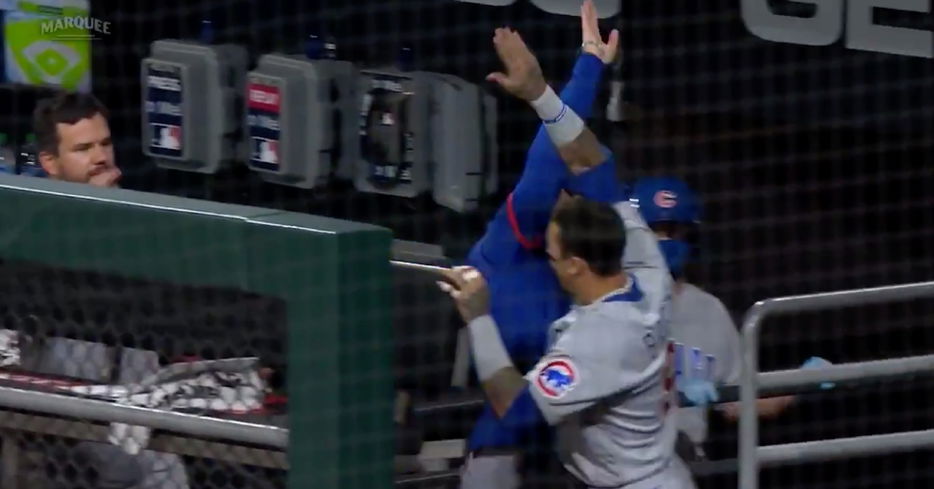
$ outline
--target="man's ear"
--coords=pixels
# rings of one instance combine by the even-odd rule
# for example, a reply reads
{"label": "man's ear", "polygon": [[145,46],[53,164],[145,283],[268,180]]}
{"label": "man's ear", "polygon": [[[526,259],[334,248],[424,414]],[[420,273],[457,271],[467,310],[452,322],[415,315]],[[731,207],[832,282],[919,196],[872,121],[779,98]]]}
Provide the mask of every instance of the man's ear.
{"label": "man's ear", "polygon": [[579,275],[585,272],[589,266],[585,260],[577,256],[573,256],[570,260],[571,268],[571,273],[575,275]]}
{"label": "man's ear", "polygon": [[41,166],[48,175],[52,177],[57,177],[59,173],[57,158],[57,156],[47,151],[40,151],[38,154],[38,159]]}

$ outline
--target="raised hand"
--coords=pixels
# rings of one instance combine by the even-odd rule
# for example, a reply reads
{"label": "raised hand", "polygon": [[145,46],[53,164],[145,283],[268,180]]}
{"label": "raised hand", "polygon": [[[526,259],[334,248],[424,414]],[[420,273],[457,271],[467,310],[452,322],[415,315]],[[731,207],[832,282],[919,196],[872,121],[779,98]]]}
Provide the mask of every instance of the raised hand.
{"label": "raised hand", "polygon": [[505,72],[495,72],[488,75],[486,79],[498,84],[508,92],[517,97],[527,101],[535,100],[545,92],[547,85],[537,59],[524,42],[519,34],[508,28],[497,28],[494,33],[493,42],[497,53],[505,68]]}
{"label": "raised hand", "polygon": [[606,64],[612,63],[617,54],[619,46],[619,30],[613,29],[610,33],[608,39],[604,42],[600,32],[597,12],[592,0],[585,0],[581,7],[582,50],[598,57]]}

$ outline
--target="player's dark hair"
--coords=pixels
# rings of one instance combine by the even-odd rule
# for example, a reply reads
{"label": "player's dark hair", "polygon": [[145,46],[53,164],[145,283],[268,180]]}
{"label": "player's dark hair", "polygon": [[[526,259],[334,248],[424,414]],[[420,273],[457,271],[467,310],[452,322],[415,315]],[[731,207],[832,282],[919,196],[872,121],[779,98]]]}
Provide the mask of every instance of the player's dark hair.
{"label": "player's dark hair", "polygon": [[584,260],[595,274],[605,278],[622,272],[622,259],[626,238],[623,222],[617,212],[609,205],[579,198],[575,198],[557,208],[552,219],[559,229],[559,240],[565,256],[575,256]]}
{"label": "player's dark hair", "polygon": [[83,119],[91,118],[100,113],[104,118],[109,118],[109,113],[104,105],[93,95],[85,93],[63,91],[51,98],[43,99],[38,102],[33,114],[33,130],[36,136],[37,151],[43,151],[57,155],[59,142],[59,136],[57,130],[57,124],[74,124]]}

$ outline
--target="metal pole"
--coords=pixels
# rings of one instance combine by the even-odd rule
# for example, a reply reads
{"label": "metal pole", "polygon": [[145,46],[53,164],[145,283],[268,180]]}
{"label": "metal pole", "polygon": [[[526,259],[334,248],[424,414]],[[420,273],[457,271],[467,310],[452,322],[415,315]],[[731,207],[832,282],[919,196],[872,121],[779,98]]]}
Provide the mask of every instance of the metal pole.
{"label": "metal pole", "polygon": [[757,304],[768,304],[768,314],[820,310],[841,307],[889,302],[900,302],[920,298],[934,297],[934,281],[915,283],[828,292],[772,298],[761,301]]}
{"label": "metal pole", "polygon": [[744,318],[742,334],[743,346],[740,391],[739,461],[739,488],[758,489],[758,466],[757,453],[759,441],[758,436],[758,414],[756,401],[758,397],[758,350],[759,326],[769,309],[769,301],[759,301],[751,307]]}
{"label": "metal pole", "polygon": [[449,270],[449,268],[440,266],[395,260],[390,260],[391,265],[414,270],[421,271],[436,273],[443,272]]}
{"label": "metal pole", "polygon": [[270,426],[146,408],[116,404],[108,402],[19,389],[7,387],[0,387],[0,405],[16,409],[25,409],[48,414],[104,422],[116,422],[149,427],[204,438],[217,439],[268,446],[285,449],[288,445],[288,429]]}
{"label": "metal pole", "polygon": [[934,446],[934,428],[929,430],[895,433],[816,441],[767,446],[759,448],[759,458],[763,466],[784,465],[809,461],[822,461],[912,450],[928,446]]}
{"label": "metal pole", "polygon": [[934,373],[934,354],[896,358],[891,359],[840,364],[812,370],[786,370],[763,373],[758,375],[759,387],[761,390],[800,386],[828,382],[838,382],[910,375],[917,373]]}

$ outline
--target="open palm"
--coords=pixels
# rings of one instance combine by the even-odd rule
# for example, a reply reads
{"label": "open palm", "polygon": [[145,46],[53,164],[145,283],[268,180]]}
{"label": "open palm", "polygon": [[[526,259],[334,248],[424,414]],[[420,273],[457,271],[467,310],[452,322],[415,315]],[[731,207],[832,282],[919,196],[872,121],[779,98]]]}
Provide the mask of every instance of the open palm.
{"label": "open palm", "polygon": [[581,7],[582,50],[598,57],[606,64],[612,63],[617,54],[619,43],[619,30],[613,29],[610,33],[608,39],[604,42],[600,32],[597,12],[592,0],[585,0]]}
{"label": "open palm", "polygon": [[486,79],[496,83],[515,96],[528,101],[534,100],[544,92],[547,86],[537,59],[522,39],[518,33],[508,28],[496,28],[493,40],[496,51],[505,68],[505,72],[495,72],[488,75]]}

